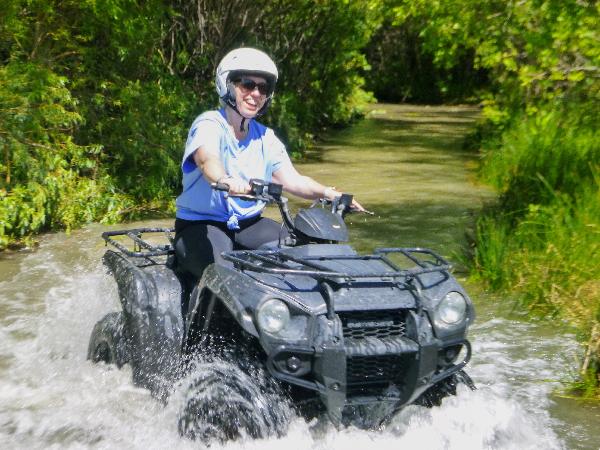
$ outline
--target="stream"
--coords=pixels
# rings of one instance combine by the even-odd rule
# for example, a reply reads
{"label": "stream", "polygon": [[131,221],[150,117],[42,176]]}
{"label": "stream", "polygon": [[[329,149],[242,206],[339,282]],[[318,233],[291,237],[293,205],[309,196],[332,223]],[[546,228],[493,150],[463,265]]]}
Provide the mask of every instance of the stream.
{"label": "stream", "polygon": [[[159,403],[144,389],[136,388],[131,381],[131,370],[91,364],[85,357],[92,326],[105,314],[119,308],[116,286],[100,262],[105,249],[100,233],[105,230],[143,226],[172,226],[172,221],[158,220],[108,227],[95,224],[73,232],[43,235],[37,250],[0,253],[0,449],[124,449],[207,448],[204,444],[180,438],[177,429],[177,405]],[[457,396],[445,399],[440,407],[427,409],[410,405],[395,416],[391,424],[378,432],[316,425],[296,416],[286,437],[258,441],[246,439],[225,444],[213,444],[210,449],[411,449],[600,449],[600,405],[560,397],[560,381],[572,378],[581,349],[574,336],[561,323],[530,323],[511,315],[511,299],[490,296],[476,286],[467,285],[477,309],[477,318],[470,332],[474,355],[466,370],[479,388],[473,392],[461,386]],[[376,105],[367,118],[349,129],[333,132],[297,166],[301,172],[354,195],[375,216],[355,215],[347,217],[353,245],[363,253],[378,247],[429,247],[456,263],[455,273],[464,283],[460,259],[466,243],[465,233],[478,209],[494,195],[487,188],[474,184],[477,155],[462,148],[461,143],[479,113],[475,107],[422,107],[403,105]],[[302,203],[293,201],[293,209]]]}

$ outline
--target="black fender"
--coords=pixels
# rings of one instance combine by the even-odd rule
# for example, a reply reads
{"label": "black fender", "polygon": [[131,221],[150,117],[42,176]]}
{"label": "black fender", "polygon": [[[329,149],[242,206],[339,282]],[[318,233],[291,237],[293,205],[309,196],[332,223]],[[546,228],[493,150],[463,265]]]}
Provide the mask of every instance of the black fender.
{"label": "black fender", "polygon": [[103,262],[117,282],[119,297],[125,316],[125,327],[132,344],[131,361],[134,383],[147,388],[160,399],[166,396],[170,387],[179,373],[184,332],[184,325],[182,315],[182,303],[183,287],[176,273],[164,264],[154,264],[151,260],[143,258],[128,258],[120,253],[108,250],[103,257]]}
{"label": "black fender", "polygon": [[[268,296],[271,291],[275,291],[259,284],[255,281],[241,275],[236,271],[227,267],[216,264],[211,264],[204,271],[196,289],[200,293],[210,292],[227,309],[231,316],[246,333],[258,338],[259,334],[250,311],[254,310],[261,299]],[[203,307],[202,302],[210,300],[211,294],[190,299],[190,309],[188,315],[187,330],[192,329],[192,324],[188,322],[198,317],[200,311]]]}

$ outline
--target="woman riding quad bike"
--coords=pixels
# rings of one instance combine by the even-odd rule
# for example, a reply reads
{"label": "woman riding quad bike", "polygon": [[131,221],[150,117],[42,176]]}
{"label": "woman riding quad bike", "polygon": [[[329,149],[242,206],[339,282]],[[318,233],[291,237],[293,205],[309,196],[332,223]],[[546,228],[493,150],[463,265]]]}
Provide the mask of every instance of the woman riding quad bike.
{"label": "woman riding quad bike", "polygon": [[[222,253],[223,263],[210,264],[191,293],[185,289],[179,269],[173,265],[173,248],[170,242],[158,245],[142,237],[163,232],[172,240],[171,229],[139,229],[103,233],[103,238],[116,249],[108,249],[103,259],[117,281],[123,311],[109,314],[96,325],[91,337],[88,356],[92,360],[131,366],[135,384],[149,388],[159,398],[168,399],[176,386],[185,391],[178,424],[182,435],[203,439],[232,439],[244,435],[259,437],[285,433],[289,414],[281,405],[284,397],[301,415],[312,416],[324,412],[335,425],[350,423],[374,427],[386,422],[402,407],[415,403],[427,406],[438,405],[444,397],[455,393],[457,383],[473,384],[463,370],[472,352],[466,333],[475,316],[469,296],[451,274],[449,264],[431,250],[416,248],[382,248],[369,255],[360,255],[344,242],[348,239],[344,217],[352,203],[351,195],[344,195],[299,211],[292,219],[280,185],[253,180],[247,200],[278,204],[286,231],[282,238],[255,250],[234,250]],[[120,237],[126,237],[135,244],[132,251]]]}
{"label": "woman riding quad bike", "polygon": [[[272,130],[254,119],[265,114],[273,98],[278,75],[275,63],[264,52],[251,48],[238,48],[225,55],[216,70],[215,84],[222,108],[217,111],[207,111],[197,117],[190,128],[182,161],[183,191],[176,201],[175,246],[179,267],[189,275],[191,284],[195,284],[207,266],[215,262],[222,262],[221,252],[239,248],[254,249],[279,237],[281,225],[260,215],[265,205],[261,202],[250,202],[235,196],[250,193],[249,179],[259,179],[281,184],[285,191],[302,198],[314,200],[322,197],[331,200],[343,194],[331,187],[327,187],[306,176],[299,174],[288,157],[285,147]],[[211,189],[211,183],[221,183],[228,186],[227,193]],[[354,200],[352,207],[362,211],[362,206]]]}
{"label": "woman riding quad bike", "polygon": [[[415,402],[427,405],[438,404],[444,396],[454,393],[457,382],[471,383],[462,370],[470,358],[470,345],[465,336],[475,314],[470,299],[451,274],[448,262],[427,249],[377,249],[373,255],[360,255],[349,245],[344,216],[351,211],[366,211],[354,198],[298,173],[272,130],[253,120],[269,108],[278,74],[274,63],[265,53],[244,47],[228,53],[217,68],[216,85],[223,109],[202,114],[191,125],[182,162],[183,192],[178,198],[175,230],[139,229],[103,233],[104,240],[115,248],[107,251],[103,260],[117,281],[122,310],[105,316],[93,329],[88,355],[91,360],[132,366],[134,384],[149,388],[156,397],[167,400],[185,378],[184,397],[179,419],[179,431],[187,437],[206,439],[232,439],[245,434],[258,437],[285,433],[289,416],[279,405],[284,397],[302,415],[310,416],[324,412],[334,424],[355,423],[357,418],[368,426],[379,425],[404,406]],[[283,191],[308,199],[321,200],[291,217]],[[261,216],[262,209],[271,202],[279,206],[284,225]],[[167,234],[168,242],[156,245],[143,237],[159,232]],[[134,245],[133,250],[119,237],[127,237]]]}

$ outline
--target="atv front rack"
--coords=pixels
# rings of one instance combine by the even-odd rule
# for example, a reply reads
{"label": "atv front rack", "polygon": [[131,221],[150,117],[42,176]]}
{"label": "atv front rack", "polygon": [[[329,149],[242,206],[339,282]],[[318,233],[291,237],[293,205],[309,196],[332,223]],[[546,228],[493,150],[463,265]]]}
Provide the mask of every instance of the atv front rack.
{"label": "atv front rack", "polygon": [[[309,256],[297,257],[278,250],[241,250],[222,253],[223,258],[231,262],[241,270],[245,269],[258,272],[281,275],[296,275],[312,277],[319,280],[336,279],[352,280],[359,279],[375,278],[393,280],[399,278],[413,278],[419,275],[435,272],[444,272],[451,269],[451,265],[443,258],[429,249],[417,248],[380,248],[375,250],[374,255],[341,255]],[[324,261],[381,261],[390,269],[370,272],[346,272],[334,271],[320,263]],[[418,266],[407,270],[400,268],[386,256],[392,253],[399,253]],[[432,259],[426,259],[418,255],[427,255]]]}
{"label": "atv front rack", "polygon": [[[132,257],[152,257],[174,254],[173,244],[172,246],[174,228],[139,228],[134,229],[103,232],[101,236],[105,241],[107,245],[111,245],[127,256]],[[164,233],[169,243],[157,245],[153,244],[141,238],[144,233]],[[133,243],[133,251],[121,242],[114,239],[117,236],[127,236]]]}

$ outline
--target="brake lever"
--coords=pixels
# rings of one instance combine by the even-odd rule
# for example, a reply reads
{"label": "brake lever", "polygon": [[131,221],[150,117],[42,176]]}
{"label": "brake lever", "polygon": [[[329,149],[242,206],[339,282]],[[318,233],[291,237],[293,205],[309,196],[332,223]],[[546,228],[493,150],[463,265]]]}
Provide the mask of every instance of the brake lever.
{"label": "brake lever", "polygon": [[354,208],[350,208],[346,210],[345,209],[344,215],[351,214],[365,214],[373,216],[375,215],[375,212],[368,210],[359,210]]}
{"label": "brake lever", "polygon": [[372,211],[364,209],[365,210],[359,211],[361,210],[356,210],[351,208],[350,211],[351,212],[362,213],[374,216],[376,214]]}
{"label": "brake lever", "polygon": [[[331,200],[324,198],[319,198],[314,200],[310,207],[312,208],[317,206],[321,206],[323,208],[327,207],[331,207],[333,213],[337,213],[337,209],[333,209],[333,204],[337,200]],[[362,213],[370,215],[375,215],[374,211],[366,210],[360,210],[356,209],[349,205],[343,213],[344,215],[350,213]],[[344,205],[338,205],[337,208]]]}

